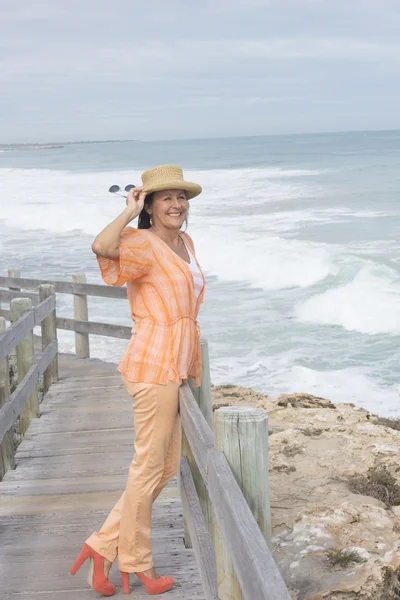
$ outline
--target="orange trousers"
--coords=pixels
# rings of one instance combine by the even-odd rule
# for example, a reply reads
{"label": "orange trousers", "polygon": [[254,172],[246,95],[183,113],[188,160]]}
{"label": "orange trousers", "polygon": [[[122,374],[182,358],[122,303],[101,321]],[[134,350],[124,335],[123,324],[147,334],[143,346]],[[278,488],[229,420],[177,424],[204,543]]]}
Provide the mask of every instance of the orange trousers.
{"label": "orange trousers", "polygon": [[126,488],[99,531],[92,534],[85,542],[97,552],[113,563],[117,556],[119,569],[124,572],[141,572],[151,568],[153,564],[150,536],[152,504],[165,486],[179,471],[181,448],[181,423],[178,411],[179,403],[179,383],[169,381],[166,385],[139,383],[132,383],[123,378],[126,389],[133,398],[135,442],[135,452],[130,468]]}

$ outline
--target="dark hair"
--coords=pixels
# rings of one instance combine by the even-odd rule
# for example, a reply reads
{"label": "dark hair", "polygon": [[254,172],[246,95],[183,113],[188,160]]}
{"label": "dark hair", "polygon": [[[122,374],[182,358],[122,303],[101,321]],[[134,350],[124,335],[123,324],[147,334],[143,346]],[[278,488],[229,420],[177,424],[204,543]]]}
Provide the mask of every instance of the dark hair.
{"label": "dark hair", "polygon": [[[152,205],[154,197],[153,193],[146,195],[144,203],[144,207],[139,215],[138,224],[138,229],[149,229],[152,225],[151,221],[151,217],[149,213],[148,213],[146,209],[150,208]],[[188,225],[189,209],[189,204],[188,202],[187,211],[187,216],[185,222],[186,225],[185,230],[186,231]]]}
{"label": "dark hair", "polygon": [[140,214],[139,215],[138,225],[138,229],[149,229],[151,226],[151,218],[149,214],[146,209],[151,207],[153,202],[153,193],[147,195],[144,202],[144,206]]}

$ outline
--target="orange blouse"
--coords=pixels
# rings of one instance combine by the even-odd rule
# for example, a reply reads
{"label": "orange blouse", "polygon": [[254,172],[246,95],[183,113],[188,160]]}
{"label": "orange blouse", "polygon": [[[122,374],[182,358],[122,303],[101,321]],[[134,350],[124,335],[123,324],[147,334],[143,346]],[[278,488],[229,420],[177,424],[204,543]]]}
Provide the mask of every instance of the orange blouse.
{"label": "orange blouse", "polygon": [[[132,318],[135,323],[132,337],[117,368],[125,378],[133,382],[166,384],[169,379],[176,382],[192,377],[196,387],[201,384],[201,363],[200,330],[197,320],[199,309],[204,297],[205,278],[200,268],[204,285],[199,297],[195,300],[193,276],[189,265],[182,259],[164,242],[149,230],[126,227],[121,234],[118,260],[97,257],[103,280],[110,285],[121,286],[126,283]],[[194,255],[193,242],[187,234],[181,233],[182,239]]]}

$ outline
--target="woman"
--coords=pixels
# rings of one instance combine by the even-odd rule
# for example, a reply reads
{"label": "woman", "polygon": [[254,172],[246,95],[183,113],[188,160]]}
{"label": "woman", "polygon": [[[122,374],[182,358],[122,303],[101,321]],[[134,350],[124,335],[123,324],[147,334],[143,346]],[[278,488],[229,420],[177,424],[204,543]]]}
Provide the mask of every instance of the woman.
{"label": "woman", "polygon": [[[168,481],[176,475],[179,468],[181,444],[181,427],[179,413],[179,386],[191,376],[199,386],[201,378],[201,358],[199,326],[196,320],[200,305],[203,301],[205,280],[197,261],[191,237],[180,231],[188,216],[188,201],[202,192],[200,185],[184,181],[182,170],[174,165],[166,165],[150,169],[142,174],[142,186],[129,191],[125,210],[97,236],[93,243],[92,248],[97,257],[104,281],[108,284],[119,286],[126,284],[135,331],[118,366],[128,393],[133,397],[135,440],[135,454],[130,467],[126,489],[101,528],[87,539],[79,556],[70,572],[74,574],[87,558],[91,559],[89,582],[93,589],[104,595],[113,595],[116,589],[107,579],[112,564],[117,556],[125,594],[129,593],[129,573],[137,573],[149,593],[156,594],[170,589],[174,583],[172,577],[159,577],[154,569],[150,540],[150,531],[152,504]],[[139,215],[138,229],[126,226]]]}

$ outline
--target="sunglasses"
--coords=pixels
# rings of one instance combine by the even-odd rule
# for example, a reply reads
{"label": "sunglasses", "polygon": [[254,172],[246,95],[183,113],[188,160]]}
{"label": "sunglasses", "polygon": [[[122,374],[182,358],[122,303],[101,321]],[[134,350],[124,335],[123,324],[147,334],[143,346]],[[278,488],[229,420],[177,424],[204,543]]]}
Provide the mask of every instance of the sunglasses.
{"label": "sunglasses", "polygon": [[[125,198],[127,197],[125,194],[121,193],[122,189],[119,185],[112,185],[109,189],[108,191],[111,193],[118,195],[119,195]],[[135,185],[131,184],[129,184],[125,186],[124,190],[125,192],[129,192],[131,189],[135,188]]]}

